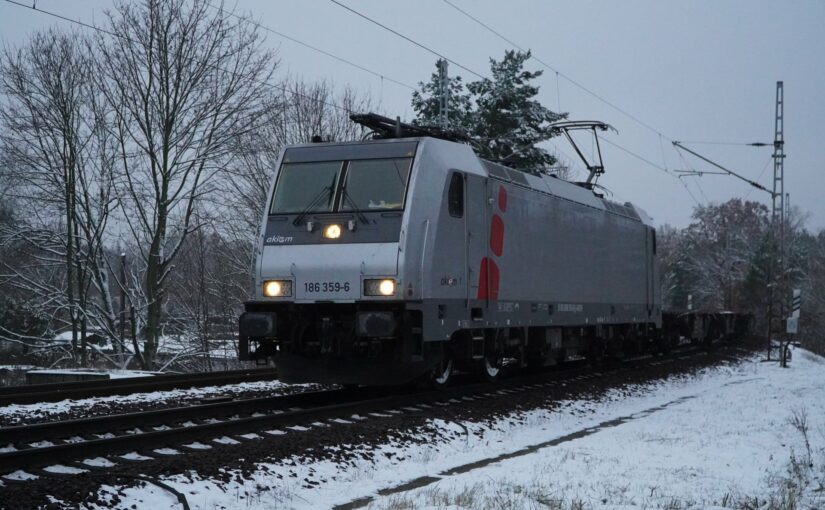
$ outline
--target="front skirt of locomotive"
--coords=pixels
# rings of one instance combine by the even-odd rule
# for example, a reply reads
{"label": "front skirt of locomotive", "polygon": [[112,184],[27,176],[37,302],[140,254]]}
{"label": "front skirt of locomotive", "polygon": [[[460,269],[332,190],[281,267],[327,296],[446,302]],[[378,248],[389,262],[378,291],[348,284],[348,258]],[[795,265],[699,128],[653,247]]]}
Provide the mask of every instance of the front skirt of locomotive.
{"label": "front skirt of locomotive", "polygon": [[390,385],[407,383],[427,374],[438,358],[436,346],[422,341],[421,311],[410,309],[407,303],[321,303],[303,304],[260,302],[248,302],[239,322],[239,350],[241,360],[274,360],[281,382],[296,383]]}

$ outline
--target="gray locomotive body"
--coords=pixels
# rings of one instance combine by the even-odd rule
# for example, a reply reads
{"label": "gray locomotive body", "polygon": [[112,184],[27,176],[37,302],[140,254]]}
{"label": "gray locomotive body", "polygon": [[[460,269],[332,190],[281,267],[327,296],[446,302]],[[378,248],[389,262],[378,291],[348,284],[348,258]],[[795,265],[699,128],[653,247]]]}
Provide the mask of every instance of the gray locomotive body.
{"label": "gray locomotive body", "polygon": [[241,359],[275,360],[282,381],[354,384],[397,384],[433,373],[437,379],[455,368],[480,368],[492,378],[504,364],[547,365],[573,355],[597,356],[612,350],[632,348],[657,337],[662,317],[656,261],[655,232],[647,215],[635,206],[605,201],[586,188],[556,178],[533,176],[479,159],[468,145],[427,137],[334,144],[316,144],[286,148],[281,157],[262,226],[256,269],[256,300],[248,302],[239,323]]}

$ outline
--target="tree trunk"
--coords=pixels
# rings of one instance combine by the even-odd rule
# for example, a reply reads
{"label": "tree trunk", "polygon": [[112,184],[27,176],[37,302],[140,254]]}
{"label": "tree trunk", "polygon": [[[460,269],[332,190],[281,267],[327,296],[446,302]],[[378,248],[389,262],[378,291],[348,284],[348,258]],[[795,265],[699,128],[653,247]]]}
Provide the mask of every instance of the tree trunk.
{"label": "tree trunk", "polygon": [[150,249],[147,265],[145,280],[146,298],[147,302],[146,321],[143,332],[145,340],[144,353],[144,361],[148,369],[154,368],[161,331],[163,308],[163,287],[161,279],[163,278],[163,262],[161,252],[161,245],[166,236],[167,214],[165,207],[165,197],[162,196],[155,226],[155,232]]}

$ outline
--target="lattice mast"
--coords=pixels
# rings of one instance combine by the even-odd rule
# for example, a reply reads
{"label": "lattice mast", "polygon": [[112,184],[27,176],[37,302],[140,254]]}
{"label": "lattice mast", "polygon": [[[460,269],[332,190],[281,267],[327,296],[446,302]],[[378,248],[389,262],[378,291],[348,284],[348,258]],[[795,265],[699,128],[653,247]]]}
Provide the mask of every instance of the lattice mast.
{"label": "lattice mast", "polygon": [[[775,242],[771,243],[771,255],[769,267],[769,275],[768,324],[767,328],[768,346],[768,359],[770,359],[771,341],[775,319],[779,319],[780,325],[785,315],[785,264],[786,260],[785,237],[785,224],[786,220],[784,182],[784,95],[783,82],[778,80],[776,90],[775,130],[774,147],[774,168],[772,193],[771,228],[772,235],[778,235],[778,247],[774,253],[773,249]],[[778,296],[778,303],[773,302]]]}
{"label": "lattice mast", "polygon": [[449,131],[449,102],[450,92],[448,72],[448,61],[445,59],[438,60],[439,80],[439,124],[442,130]]}

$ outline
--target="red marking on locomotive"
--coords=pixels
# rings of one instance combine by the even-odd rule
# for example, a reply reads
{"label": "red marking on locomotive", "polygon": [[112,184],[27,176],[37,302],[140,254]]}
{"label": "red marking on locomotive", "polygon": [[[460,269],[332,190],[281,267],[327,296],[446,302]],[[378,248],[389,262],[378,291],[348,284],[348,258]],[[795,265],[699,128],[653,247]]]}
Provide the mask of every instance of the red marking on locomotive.
{"label": "red marking on locomotive", "polygon": [[496,256],[500,257],[503,251],[504,233],[504,223],[500,215],[494,214],[491,219],[490,240],[490,249]]}
{"label": "red marking on locomotive", "polygon": [[501,185],[499,189],[498,199],[498,203],[499,207],[502,212],[506,212],[507,206],[507,194],[505,188]]}
{"label": "red marking on locomotive", "polygon": [[481,261],[479,276],[479,283],[477,299],[497,299],[499,290],[499,269],[496,263],[491,259],[484,257]]}

